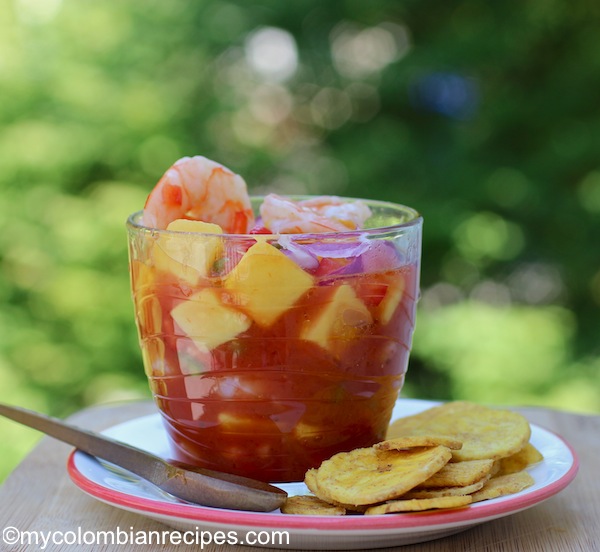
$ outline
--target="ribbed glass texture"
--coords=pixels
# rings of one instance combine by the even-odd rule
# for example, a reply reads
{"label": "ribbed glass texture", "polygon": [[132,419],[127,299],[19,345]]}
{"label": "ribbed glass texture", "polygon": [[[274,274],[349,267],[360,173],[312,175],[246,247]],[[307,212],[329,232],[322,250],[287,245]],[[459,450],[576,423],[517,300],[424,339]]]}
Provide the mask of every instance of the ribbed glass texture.
{"label": "ribbed glass texture", "polygon": [[415,322],[415,308],[419,292],[422,218],[409,207],[367,200],[372,213],[365,230],[338,233],[275,235],[221,235],[148,229],[141,222],[141,212],[128,219],[130,270],[135,313],[146,374],[155,400],[161,412],[177,459],[205,467],[274,482],[302,480],[306,471],[337,452],[371,444],[384,438],[392,409],[404,380]]}

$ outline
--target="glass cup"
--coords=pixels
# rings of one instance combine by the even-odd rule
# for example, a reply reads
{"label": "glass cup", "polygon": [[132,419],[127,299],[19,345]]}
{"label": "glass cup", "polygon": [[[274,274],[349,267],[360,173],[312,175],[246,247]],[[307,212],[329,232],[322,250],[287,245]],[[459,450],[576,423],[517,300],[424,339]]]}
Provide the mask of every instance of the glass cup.
{"label": "glass cup", "polygon": [[[273,482],[303,480],[305,472],[338,452],[371,445],[384,439],[394,405],[404,381],[411,345],[419,287],[422,219],[412,208],[385,202],[364,200],[373,213],[363,230],[314,234],[261,234],[233,235],[148,229],[141,224],[142,212],[131,215],[127,221],[132,291],[144,365],[153,396],[163,418],[175,459],[203,467]],[[256,209],[263,199],[255,197],[251,201]]]}

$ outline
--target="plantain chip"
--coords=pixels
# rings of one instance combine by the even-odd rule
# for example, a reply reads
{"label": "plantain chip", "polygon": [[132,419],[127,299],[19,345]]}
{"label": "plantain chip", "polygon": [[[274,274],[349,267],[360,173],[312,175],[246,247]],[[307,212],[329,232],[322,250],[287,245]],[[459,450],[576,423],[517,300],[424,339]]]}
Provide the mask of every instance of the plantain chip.
{"label": "plantain chip", "polygon": [[434,488],[428,489],[416,488],[402,495],[401,499],[409,499],[434,498],[450,496],[460,496],[469,495],[481,489],[490,478],[487,476],[472,484],[463,486],[447,487]]}
{"label": "plantain chip", "polygon": [[543,456],[531,443],[527,443],[521,450],[507,457],[498,460],[498,470],[497,475],[502,475],[519,472],[523,470],[527,467],[543,460]]}
{"label": "plantain chip", "polygon": [[453,451],[453,461],[461,461],[481,459],[497,459],[512,455],[523,448],[529,440],[531,433],[529,423],[525,417],[512,411],[494,409],[464,401],[456,401],[437,406],[417,414],[398,419],[390,425],[387,436],[387,440],[416,435],[426,436],[432,434],[445,436],[463,442],[462,449]]}
{"label": "plantain chip", "polygon": [[482,489],[471,495],[473,502],[477,502],[516,493],[521,491],[533,485],[534,481],[531,475],[524,470],[519,472],[498,476],[492,478],[484,485]]}
{"label": "plantain chip", "polygon": [[349,452],[338,453],[321,464],[316,473],[316,482],[319,494],[329,502],[339,503],[358,506],[374,504],[398,497],[426,480],[439,470],[450,460],[452,453],[446,446],[420,448],[398,451],[378,451],[372,447],[356,449]]}
{"label": "plantain chip", "polygon": [[355,513],[364,513],[367,506],[361,506],[341,503],[333,500],[327,497],[320,491],[317,480],[317,469],[313,468],[307,471],[305,475],[304,483],[313,494],[325,502],[344,509],[348,512]]}
{"label": "plantain chip", "polygon": [[317,479],[317,468],[311,468],[305,473],[305,477],[304,482],[305,484],[312,493],[320,497],[319,494]]}
{"label": "plantain chip", "polygon": [[490,473],[494,465],[494,460],[476,460],[448,463],[441,469],[419,485],[419,489],[470,485],[480,480]]}
{"label": "plantain chip", "polygon": [[465,506],[471,503],[471,496],[448,496],[446,497],[418,499],[400,500],[395,500],[382,504],[373,506],[367,509],[365,515],[373,515],[404,512],[423,511],[425,510],[446,508],[456,508]]}
{"label": "plantain chip", "polygon": [[309,515],[319,515],[323,516],[328,515],[345,515],[346,511],[344,508],[330,504],[322,500],[315,496],[308,495],[298,496],[287,497],[286,502],[281,507],[281,512],[284,514]]}
{"label": "plantain chip", "polygon": [[405,436],[387,440],[376,444],[373,446],[378,450],[400,450],[421,447],[445,446],[450,449],[455,450],[462,448],[462,442],[445,436],[433,435],[413,435],[411,436]]}

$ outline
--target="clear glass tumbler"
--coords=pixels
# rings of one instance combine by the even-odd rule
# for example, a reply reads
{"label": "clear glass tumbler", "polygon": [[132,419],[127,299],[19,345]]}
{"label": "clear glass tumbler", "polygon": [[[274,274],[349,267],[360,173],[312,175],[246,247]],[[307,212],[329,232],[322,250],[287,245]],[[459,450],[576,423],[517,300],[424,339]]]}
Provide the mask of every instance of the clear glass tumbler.
{"label": "clear glass tumbler", "polygon": [[[127,221],[132,291],[144,365],[153,395],[164,421],[176,459],[199,466],[273,482],[303,480],[305,471],[338,452],[368,445],[383,439],[407,369],[419,289],[422,218],[410,207],[379,201],[364,200],[373,213],[363,230],[333,233],[231,235],[160,230],[143,227],[141,211],[130,216]],[[258,208],[263,198],[252,198],[253,205]]]}

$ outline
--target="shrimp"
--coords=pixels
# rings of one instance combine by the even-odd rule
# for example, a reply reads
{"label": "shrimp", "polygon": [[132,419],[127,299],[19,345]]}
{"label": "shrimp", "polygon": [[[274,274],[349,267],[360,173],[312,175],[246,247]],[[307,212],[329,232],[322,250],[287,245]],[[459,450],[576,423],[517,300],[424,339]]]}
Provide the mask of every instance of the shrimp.
{"label": "shrimp", "polygon": [[244,179],[218,163],[201,156],[182,157],[168,169],[150,193],[144,206],[143,221],[147,227],[166,229],[169,223],[177,219],[186,218],[217,224],[227,233],[247,233],[254,223],[254,216]]}
{"label": "shrimp", "polygon": [[296,202],[274,194],[270,194],[265,197],[260,209],[263,224],[274,233],[308,233],[337,232],[360,229],[371,215],[371,211],[365,203],[360,201],[347,202],[336,196],[322,196]]}

